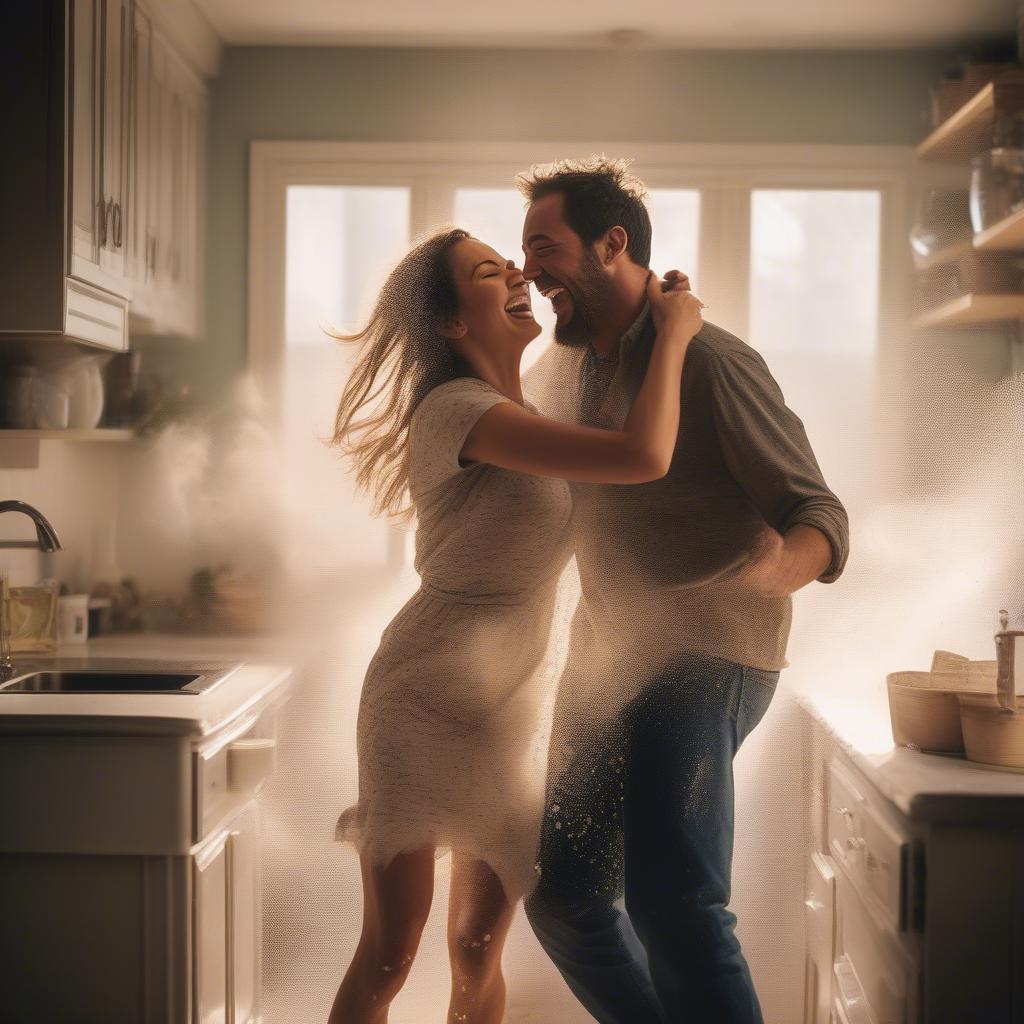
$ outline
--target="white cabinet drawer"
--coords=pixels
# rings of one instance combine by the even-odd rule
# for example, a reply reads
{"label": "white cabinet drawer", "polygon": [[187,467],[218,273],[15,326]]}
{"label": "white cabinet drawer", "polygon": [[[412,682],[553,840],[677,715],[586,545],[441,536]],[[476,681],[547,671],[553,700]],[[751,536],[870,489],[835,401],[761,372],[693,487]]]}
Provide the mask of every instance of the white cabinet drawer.
{"label": "white cabinet drawer", "polygon": [[212,743],[195,749],[193,755],[193,842],[199,842],[229,815],[253,798],[273,768],[276,741],[274,737],[274,721],[250,718],[227,734],[219,737]]}
{"label": "white cabinet drawer", "polygon": [[805,1024],[828,1024],[832,1003],[832,978],[835,955],[835,868],[832,859],[815,851],[808,862],[805,877],[805,925],[806,947],[805,982]]}
{"label": "white cabinet drawer", "polygon": [[907,904],[905,887],[908,883],[907,874],[907,859],[910,841],[895,830],[870,803],[864,806],[861,837],[863,841],[858,862],[859,876],[868,888],[878,899],[890,923],[897,928],[904,930],[907,926],[905,908]]}
{"label": "white cabinet drawer", "polygon": [[872,1024],[916,1024],[918,1017],[919,968],[900,940],[899,935],[874,914],[867,902],[863,900],[844,870],[840,869],[837,878],[837,964],[847,963],[857,983]]}
{"label": "white cabinet drawer", "polygon": [[833,973],[833,981],[835,996],[832,1005],[832,1020],[837,1024],[876,1024],[867,1005],[862,987],[851,964],[846,956],[840,956],[835,963]]}
{"label": "white cabinet drawer", "polygon": [[883,802],[841,762],[835,760],[830,767],[829,804],[829,837],[832,854],[877,905],[893,927],[903,930],[908,928],[908,859],[911,838],[902,833],[883,806]]}
{"label": "white cabinet drawer", "polygon": [[828,831],[830,846],[834,857],[846,866],[855,859],[862,831],[862,824],[866,800],[852,774],[839,762],[833,761],[829,770]]}

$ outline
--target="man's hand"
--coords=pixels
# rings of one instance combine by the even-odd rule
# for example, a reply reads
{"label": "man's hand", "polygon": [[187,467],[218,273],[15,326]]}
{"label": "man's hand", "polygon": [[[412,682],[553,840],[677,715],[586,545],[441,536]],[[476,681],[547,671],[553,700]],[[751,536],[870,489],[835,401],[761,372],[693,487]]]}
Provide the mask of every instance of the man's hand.
{"label": "man's hand", "polygon": [[813,527],[799,524],[790,528],[784,536],[766,524],[756,539],[748,562],[739,574],[739,578],[762,596],[783,597],[788,596],[815,580],[827,569],[832,559],[832,547],[827,537],[819,530]]}

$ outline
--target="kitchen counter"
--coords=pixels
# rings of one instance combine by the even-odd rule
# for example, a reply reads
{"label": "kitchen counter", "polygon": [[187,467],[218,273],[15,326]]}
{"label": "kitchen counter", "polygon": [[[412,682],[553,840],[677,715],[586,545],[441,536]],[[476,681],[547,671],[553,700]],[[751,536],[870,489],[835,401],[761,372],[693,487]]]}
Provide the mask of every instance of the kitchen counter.
{"label": "kitchen counter", "polygon": [[981,765],[957,756],[929,754],[907,747],[896,747],[892,740],[887,693],[884,685],[854,696],[796,692],[797,703],[823,727],[871,783],[911,821],[926,823],[975,823],[1024,825],[1024,773]]}
{"label": "kitchen counter", "polygon": [[165,668],[170,665],[192,670],[243,664],[207,692],[159,694],[121,693],[0,693],[0,734],[65,734],[186,735],[200,739],[224,731],[284,695],[295,666],[293,654],[282,637],[205,636],[168,634],[126,634],[94,638],[84,645],[63,648],[51,656],[14,656],[18,674],[44,669]]}
{"label": "kitchen counter", "polygon": [[0,692],[0,904],[4,909],[4,928],[0,930],[0,978],[4,1020],[35,1021],[102,1020],[106,1022],[258,1021],[261,980],[261,829],[257,795],[274,768],[279,716],[294,667],[319,654],[314,644],[294,658],[281,638],[136,634],[104,637],[42,657],[15,657],[16,671],[237,667],[203,693],[122,693]]}

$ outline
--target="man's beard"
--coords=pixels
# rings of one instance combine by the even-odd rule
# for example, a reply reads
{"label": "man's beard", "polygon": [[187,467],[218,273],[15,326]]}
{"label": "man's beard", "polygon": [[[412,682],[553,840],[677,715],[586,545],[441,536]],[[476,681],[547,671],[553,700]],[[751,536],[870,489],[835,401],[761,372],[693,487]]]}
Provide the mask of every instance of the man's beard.
{"label": "man's beard", "polygon": [[570,347],[582,347],[589,343],[594,333],[594,325],[599,322],[606,305],[607,283],[596,255],[588,247],[584,251],[577,277],[572,282],[571,298],[573,305],[572,317],[567,321],[557,320],[554,331],[554,338],[557,343]]}

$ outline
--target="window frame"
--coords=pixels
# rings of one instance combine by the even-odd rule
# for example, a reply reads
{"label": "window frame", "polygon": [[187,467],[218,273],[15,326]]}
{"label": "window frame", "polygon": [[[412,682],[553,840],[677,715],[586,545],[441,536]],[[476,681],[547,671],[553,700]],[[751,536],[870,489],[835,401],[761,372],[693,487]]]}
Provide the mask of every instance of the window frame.
{"label": "window frame", "polygon": [[880,194],[877,373],[885,373],[896,352],[892,335],[903,327],[909,287],[907,236],[912,195],[917,186],[913,147],[781,144],[513,142],[502,143],[286,141],[256,140],[250,143],[250,159],[247,363],[268,400],[272,415],[280,415],[280,382],[285,348],[285,225],[287,188],[292,185],[397,186],[410,188],[410,230],[412,238],[451,220],[455,191],[461,187],[509,188],[517,171],[571,154],[612,153],[632,157],[634,169],[650,188],[683,188],[700,190],[699,262],[702,298],[711,306],[731,309],[730,328],[743,338],[749,335],[751,192],[762,189],[877,190]]}

